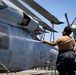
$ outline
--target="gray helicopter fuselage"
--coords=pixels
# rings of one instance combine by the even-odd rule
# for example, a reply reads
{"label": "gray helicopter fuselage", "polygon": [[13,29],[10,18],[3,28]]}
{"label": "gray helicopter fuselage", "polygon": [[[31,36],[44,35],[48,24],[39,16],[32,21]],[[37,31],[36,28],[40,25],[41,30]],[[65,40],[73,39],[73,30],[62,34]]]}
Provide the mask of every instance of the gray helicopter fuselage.
{"label": "gray helicopter fuselage", "polygon": [[55,63],[58,52],[53,48],[55,47],[50,46],[39,41],[35,35],[33,38],[33,34],[26,30],[16,27],[10,25],[6,23],[0,22],[0,60],[8,69],[12,71],[17,70],[28,69],[28,68],[45,66],[49,63],[46,62],[50,62],[50,66],[51,65]]}
{"label": "gray helicopter fuselage", "polygon": [[[39,23],[35,20],[33,18],[32,19],[30,15],[26,14],[26,12],[25,12],[16,6],[12,3],[10,1],[6,0],[6,3],[5,0],[1,0],[3,1],[0,1],[0,62],[2,62],[10,71],[14,71],[23,70],[36,67],[41,67],[46,66],[55,65],[57,56],[58,54],[58,52],[56,48],[47,44],[45,44],[37,38],[37,35],[41,34],[40,33],[40,31],[45,31],[39,27]],[[43,27],[43,26],[47,28],[47,25],[46,24],[41,26]],[[1,70],[3,70],[1,66],[0,69]],[[43,21],[42,23],[44,24]]]}

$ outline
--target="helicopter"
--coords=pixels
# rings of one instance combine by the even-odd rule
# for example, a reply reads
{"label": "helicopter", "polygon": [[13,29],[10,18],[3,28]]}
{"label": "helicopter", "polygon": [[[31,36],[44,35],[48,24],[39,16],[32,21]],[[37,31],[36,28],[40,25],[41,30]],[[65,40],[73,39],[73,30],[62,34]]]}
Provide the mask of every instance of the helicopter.
{"label": "helicopter", "polygon": [[72,29],[72,32],[70,36],[74,38],[75,42],[75,46],[74,49],[76,53],[76,21],[75,23],[76,17],[74,19],[72,22],[73,23],[70,23],[68,18],[67,13],[65,13],[65,17],[68,27],[69,25]]}
{"label": "helicopter", "polygon": [[[43,21],[29,10],[29,9],[24,6],[17,0],[0,0],[0,62],[1,62],[11,71],[16,71],[25,70],[36,67],[40,67],[48,65],[48,66],[53,65],[55,65],[57,56],[58,54],[57,48],[43,43],[42,40],[40,40],[37,36],[41,34],[42,33],[48,33],[48,31],[53,32],[58,32],[52,28],[46,23]],[[23,2],[27,4],[43,16],[47,19],[53,24],[61,24],[64,23],[60,21],[54,16],[47,11],[33,0],[22,0]],[[1,67],[0,70],[3,70]],[[47,15],[44,14],[46,13]]]}

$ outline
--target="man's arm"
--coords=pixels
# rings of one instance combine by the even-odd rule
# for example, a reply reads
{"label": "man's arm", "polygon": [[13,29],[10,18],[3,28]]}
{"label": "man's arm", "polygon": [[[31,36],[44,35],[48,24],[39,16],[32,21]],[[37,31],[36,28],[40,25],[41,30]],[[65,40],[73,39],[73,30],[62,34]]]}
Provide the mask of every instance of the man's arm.
{"label": "man's arm", "polygon": [[43,43],[46,43],[52,46],[56,46],[57,44],[58,43],[54,42],[43,41]]}

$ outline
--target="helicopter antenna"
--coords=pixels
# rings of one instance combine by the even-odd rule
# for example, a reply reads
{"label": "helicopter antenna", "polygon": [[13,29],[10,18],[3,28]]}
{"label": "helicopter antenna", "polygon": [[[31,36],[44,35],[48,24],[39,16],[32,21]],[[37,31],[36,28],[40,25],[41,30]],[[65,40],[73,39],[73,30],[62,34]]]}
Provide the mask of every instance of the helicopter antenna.
{"label": "helicopter antenna", "polygon": [[65,16],[68,26],[70,25],[67,15],[67,13],[65,13]]}

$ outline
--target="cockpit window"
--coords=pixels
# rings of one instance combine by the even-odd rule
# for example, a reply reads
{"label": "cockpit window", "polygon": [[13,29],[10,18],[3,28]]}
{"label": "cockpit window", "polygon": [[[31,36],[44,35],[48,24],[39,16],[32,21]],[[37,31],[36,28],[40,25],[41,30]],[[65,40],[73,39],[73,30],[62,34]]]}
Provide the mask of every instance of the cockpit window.
{"label": "cockpit window", "polygon": [[0,49],[8,49],[9,45],[9,35],[7,27],[3,26],[0,25]]}

